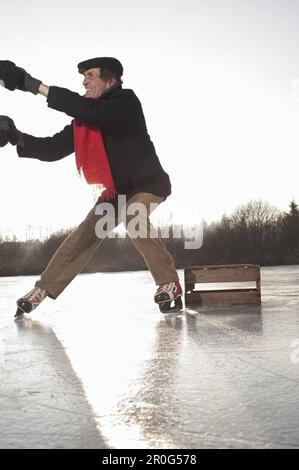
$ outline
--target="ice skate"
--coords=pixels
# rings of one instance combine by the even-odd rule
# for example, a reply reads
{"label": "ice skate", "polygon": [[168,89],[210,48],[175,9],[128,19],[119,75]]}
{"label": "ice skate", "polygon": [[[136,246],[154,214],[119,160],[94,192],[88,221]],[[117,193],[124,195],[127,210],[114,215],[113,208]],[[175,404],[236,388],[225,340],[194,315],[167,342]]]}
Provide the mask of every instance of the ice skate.
{"label": "ice skate", "polygon": [[38,287],[35,287],[27,294],[19,299],[18,299],[17,303],[18,309],[15,315],[15,318],[20,316],[22,311],[24,313],[29,313],[39,306],[40,304],[44,299],[47,295],[47,293],[45,290]]}
{"label": "ice skate", "polygon": [[160,311],[163,313],[178,312],[183,309],[182,298],[181,300],[182,293],[182,289],[178,281],[166,283],[162,285],[158,288],[154,297],[155,302],[159,304]]}

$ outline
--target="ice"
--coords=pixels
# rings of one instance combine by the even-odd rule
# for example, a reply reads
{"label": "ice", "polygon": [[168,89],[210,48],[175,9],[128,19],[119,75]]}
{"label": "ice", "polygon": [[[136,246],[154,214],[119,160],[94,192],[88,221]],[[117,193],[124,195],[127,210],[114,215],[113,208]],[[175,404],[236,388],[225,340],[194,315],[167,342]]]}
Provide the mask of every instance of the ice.
{"label": "ice", "polygon": [[[299,389],[299,266],[261,268],[262,306],[237,306],[187,310],[181,315],[163,316],[153,301],[155,286],[148,272],[100,273],[79,275],[56,301],[47,298],[39,308],[24,320],[14,322],[15,300],[32,288],[37,276],[0,278],[0,427],[0,448],[183,448],[299,448],[299,408],[297,402]],[[183,271],[180,276],[183,283]]]}

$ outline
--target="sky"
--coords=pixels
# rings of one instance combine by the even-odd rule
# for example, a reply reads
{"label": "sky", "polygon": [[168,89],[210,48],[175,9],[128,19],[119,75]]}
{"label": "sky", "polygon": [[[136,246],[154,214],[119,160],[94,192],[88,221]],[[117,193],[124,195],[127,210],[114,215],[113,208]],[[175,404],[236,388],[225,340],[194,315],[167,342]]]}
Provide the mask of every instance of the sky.
{"label": "sky", "polygon": [[[150,135],[164,169],[170,174],[173,194],[157,209],[156,220],[190,222],[219,220],[223,214],[229,215],[239,206],[255,199],[261,199],[281,210],[287,210],[292,198],[299,202],[299,56],[298,52],[299,34],[299,3],[295,0],[132,0],[107,2],[92,0],[88,2],[52,0],[49,5],[33,0],[13,0],[1,4],[0,59],[11,60],[47,85],[62,86],[83,94],[82,77],[77,71],[77,62],[99,56],[115,56],[124,65],[123,88],[132,88],[141,101]],[[77,225],[85,216],[93,204],[91,191],[76,174],[74,154],[58,162],[49,163],[19,158],[14,147],[9,145],[0,149],[0,231],[2,235],[14,233],[19,237],[44,236],[52,231]],[[0,114],[10,116],[21,131],[37,136],[52,136],[72,120],[68,116],[48,108],[44,97],[18,91],[13,92],[0,88]]]}

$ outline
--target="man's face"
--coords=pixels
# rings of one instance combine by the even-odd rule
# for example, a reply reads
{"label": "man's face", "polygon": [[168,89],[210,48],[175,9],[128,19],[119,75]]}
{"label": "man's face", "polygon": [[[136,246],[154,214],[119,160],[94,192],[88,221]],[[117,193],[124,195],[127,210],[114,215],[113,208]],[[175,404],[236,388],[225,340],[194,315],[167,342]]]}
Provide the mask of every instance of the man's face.
{"label": "man's face", "polygon": [[108,82],[104,81],[100,78],[100,68],[92,68],[84,71],[84,78],[83,85],[87,91],[84,96],[89,98],[96,99],[100,97],[103,93],[105,91],[112,86],[113,83]]}

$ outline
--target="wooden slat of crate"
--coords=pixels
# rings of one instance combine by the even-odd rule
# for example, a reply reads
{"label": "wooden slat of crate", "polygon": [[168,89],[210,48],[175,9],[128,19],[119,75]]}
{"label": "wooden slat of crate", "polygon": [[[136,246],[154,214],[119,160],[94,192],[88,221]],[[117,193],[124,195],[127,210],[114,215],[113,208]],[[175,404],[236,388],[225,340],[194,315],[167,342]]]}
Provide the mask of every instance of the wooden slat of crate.
{"label": "wooden slat of crate", "polygon": [[227,304],[232,304],[230,305],[239,304],[260,304],[261,298],[260,291],[256,289],[249,290],[239,289],[230,289],[232,290],[200,291],[194,291],[191,293],[185,293],[185,302],[186,306],[216,305]]}
{"label": "wooden slat of crate", "polygon": [[[260,281],[260,266],[256,265],[250,265],[240,264],[238,265],[221,265],[195,266],[185,269],[185,300],[186,306],[222,304],[261,304]],[[194,290],[196,283],[202,284],[209,283],[229,283],[232,282],[256,282],[256,288],[251,287],[223,289],[223,285],[220,289],[206,290]]]}
{"label": "wooden slat of crate", "polygon": [[244,282],[253,281],[260,282],[260,270],[259,266],[255,265],[212,265],[210,266],[196,266],[189,268],[185,269],[185,284],[192,284],[201,282],[204,283],[227,282]]}

